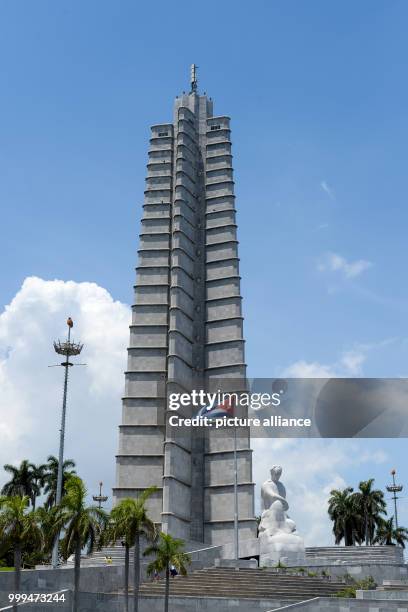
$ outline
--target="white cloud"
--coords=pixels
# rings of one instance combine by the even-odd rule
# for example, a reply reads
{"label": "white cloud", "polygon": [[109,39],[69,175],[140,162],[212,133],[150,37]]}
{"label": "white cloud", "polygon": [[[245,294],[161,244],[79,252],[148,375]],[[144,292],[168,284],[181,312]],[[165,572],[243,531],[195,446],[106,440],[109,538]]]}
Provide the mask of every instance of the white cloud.
{"label": "white cloud", "polygon": [[335,374],[332,366],[323,364],[316,362],[308,362],[304,360],[299,360],[283,369],[282,376],[286,377],[301,378],[330,378],[336,375]]}
{"label": "white cloud", "polygon": [[332,199],[335,199],[335,195],[333,189],[330,187],[329,186],[325,180],[322,180],[320,184],[321,189]]}
{"label": "white cloud", "polygon": [[366,360],[366,356],[362,350],[355,349],[348,351],[344,352],[340,359],[340,364],[345,372],[352,376],[358,376],[362,374],[362,366],[365,360]]}
{"label": "white cloud", "polygon": [[366,352],[375,346],[356,345],[356,347],[342,353],[337,361],[331,364],[324,364],[317,362],[308,362],[304,360],[300,360],[284,368],[281,375],[285,377],[304,378],[324,378],[361,376],[362,372],[362,366],[366,359]]}
{"label": "white cloud", "polygon": [[[44,462],[48,454],[57,455],[61,408],[63,376],[62,368],[47,368],[48,365],[61,362],[61,357],[54,352],[52,343],[55,338],[65,338],[67,331],[66,320],[69,315],[74,319],[73,338],[84,342],[83,354],[75,361],[87,363],[86,367],[71,367],[67,411],[65,456],[76,460],[79,473],[93,492],[101,478],[109,495],[113,484],[118,427],[121,416],[121,395],[123,390],[130,315],[129,307],[113,299],[106,290],[93,283],[55,280],[47,281],[32,276],[25,280],[20,290],[0,316],[0,467],[5,463],[16,463],[26,458],[36,462]],[[0,468],[0,487],[8,477]]]}
{"label": "white cloud", "polygon": [[343,274],[346,279],[350,279],[355,278],[361,274],[372,266],[372,262],[363,259],[352,261],[348,261],[342,255],[330,252],[320,259],[317,267],[320,272],[338,272]]}
{"label": "white cloud", "polygon": [[329,224],[327,223],[322,223],[318,225],[315,229],[315,231],[320,231],[328,228],[329,226]]}
{"label": "white cloud", "polygon": [[325,364],[315,361],[299,360],[282,369],[280,375],[284,377],[303,378],[321,378],[344,377],[357,377],[363,375],[363,366],[366,361],[369,354],[374,351],[378,351],[399,341],[397,337],[390,337],[378,341],[367,343],[356,343],[350,348],[343,351],[340,355],[333,363]]}

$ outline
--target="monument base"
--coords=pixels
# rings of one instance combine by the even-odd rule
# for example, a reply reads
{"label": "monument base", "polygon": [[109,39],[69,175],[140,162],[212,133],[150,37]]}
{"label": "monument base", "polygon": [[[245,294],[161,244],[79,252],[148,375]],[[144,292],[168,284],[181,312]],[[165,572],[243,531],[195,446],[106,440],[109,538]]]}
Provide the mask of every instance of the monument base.
{"label": "monument base", "polygon": [[304,542],[302,537],[296,532],[289,533],[281,532],[275,533],[270,529],[266,529],[260,533],[259,537],[260,543],[260,565],[270,566],[274,566],[279,562],[284,565],[298,566],[304,564],[306,560]]}
{"label": "monument base", "polygon": [[275,567],[279,564],[290,567],[302,567],[306,564],[306,560],[304,552],[280,551],[273,551],[266,554],[260,554],[259,561],[259,567]]}

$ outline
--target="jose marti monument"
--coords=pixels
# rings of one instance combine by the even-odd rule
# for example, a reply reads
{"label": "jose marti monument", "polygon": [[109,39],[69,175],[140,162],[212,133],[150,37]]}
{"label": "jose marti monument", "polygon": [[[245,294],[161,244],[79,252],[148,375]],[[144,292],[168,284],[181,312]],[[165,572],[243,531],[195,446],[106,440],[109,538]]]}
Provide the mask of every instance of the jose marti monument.
{"label": "jose marti monument", "polygon": [[[187,391],[214,384],[221,379],[245,380],[246,375],[231,141],[230,117],[214,115],[212,99],[198,91],[196,67],[191,67],[191,89],[174,100],[173,122],[153,125],[151,131],[132,316],[118,450],[114,501],[134,496],[147,487],[155,485],[159,490],[148,502],[152,519],[165,531],[184,540],[212,544],[232,543],[234,536],[234,437],[208,432],[204,436],[193,428],[177,436],[176,429],[169,426],[166,393],[169,384]],[[254,514],[254,483],[252,479],[252,455],[248,431],[244,436],[240,430],[237,452],[238,531],[240,541],[257,538],[257,525]]]}

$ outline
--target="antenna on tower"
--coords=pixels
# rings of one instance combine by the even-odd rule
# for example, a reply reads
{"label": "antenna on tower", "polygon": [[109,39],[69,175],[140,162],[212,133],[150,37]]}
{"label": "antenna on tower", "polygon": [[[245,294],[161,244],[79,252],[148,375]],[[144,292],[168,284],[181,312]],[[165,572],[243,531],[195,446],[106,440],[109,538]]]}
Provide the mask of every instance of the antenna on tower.
{"label": "antenna on tower", "polygon": [[197,73],[198,66],[192,63],[191,68],[191,74],[190,78],[191,88],[191,93],[196,92],[198,88]]}

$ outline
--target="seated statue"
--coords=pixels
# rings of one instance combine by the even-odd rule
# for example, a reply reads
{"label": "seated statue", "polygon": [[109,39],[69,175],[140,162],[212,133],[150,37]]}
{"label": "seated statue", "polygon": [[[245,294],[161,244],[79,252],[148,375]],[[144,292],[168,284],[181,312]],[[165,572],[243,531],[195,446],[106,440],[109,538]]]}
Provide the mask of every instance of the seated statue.
{"label": "seated statue", "polygon": [[303,540],[296,530],[296,524],[286,515],[289,507],[286,497],[286,491],[284,485],[279,481],[282,471],[281,466],[273,466],[270,471],[272,479],[265,481],[261,488],[262,508],[261,520],[259,527],[260,551],[260,564],[272,564],[278,561],[300,563],[304,557],[304,545]]}

